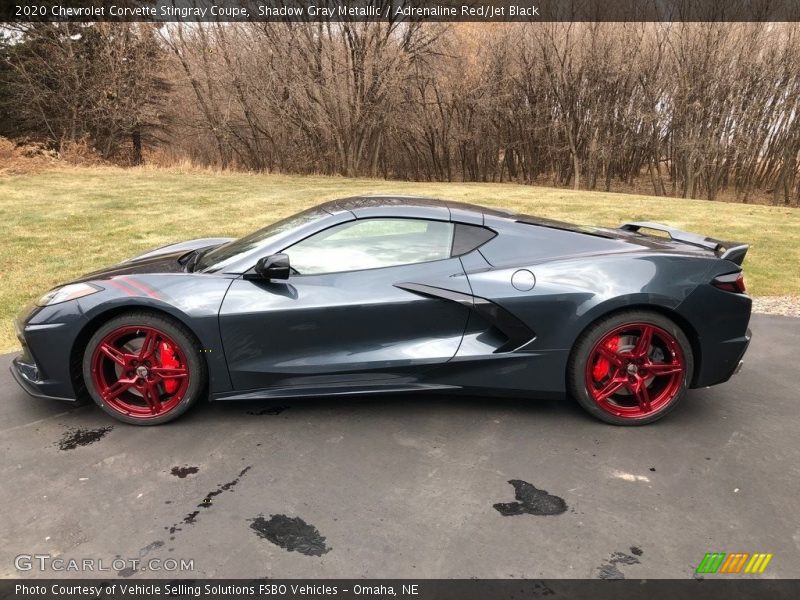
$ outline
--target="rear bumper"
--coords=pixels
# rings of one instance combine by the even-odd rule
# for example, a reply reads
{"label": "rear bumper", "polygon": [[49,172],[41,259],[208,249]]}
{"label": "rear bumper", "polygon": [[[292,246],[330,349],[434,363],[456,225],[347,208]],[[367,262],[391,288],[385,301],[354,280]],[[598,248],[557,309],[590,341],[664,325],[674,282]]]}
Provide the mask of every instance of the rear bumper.
{"label": "rear bumper", "polygon": [[732,371],[724,380],[725,382],[732,377],[740,372],[744,364],[743,358],[749,346],[752,337],[752,333],[749,327],[744,337],[745,341],[740,344],[740,348],[739,355],[735,362],[736,362],[735,366]]}
{"label": "rear bumper", "polygon": [[39,370],[35,363],[24,362],[21,356],[13,359],[9,369],[15,380],[26,393],[35,398],[64,401],[67,402],[76,402],[76,398],[71,398],[54,395],[47,393],[48,382],[39,380]]}
{"label": "rear bumper", "polygon": [[711,356],[705,356],[703,361],[705,368],[692,387],[705,387],[724,383],[740,371],[744,363],[743,358],[752,337],[751,330],[748,328],[744,336],[725,341],[714,348],[709,348],[704,351]]}
{"label": "rear bumper", "polygon": [[733,376],[749,345],[751,338],[749,323],[751,314],[752,302],[748,295],[721,290],[709,284],[704,284],[699,286],[678,306],[678,312],[692,328],[686,333],[690,339],[694,353],[694,376],[690,387],[697,388],[712,386],[725,382]]}

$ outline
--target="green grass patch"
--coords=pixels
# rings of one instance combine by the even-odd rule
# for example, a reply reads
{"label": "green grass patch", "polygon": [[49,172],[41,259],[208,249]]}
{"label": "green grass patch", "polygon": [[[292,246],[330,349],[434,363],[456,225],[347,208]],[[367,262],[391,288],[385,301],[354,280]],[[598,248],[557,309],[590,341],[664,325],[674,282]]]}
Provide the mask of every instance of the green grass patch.
{"label": "green grass patch", "polygon": [[392,193],[434,196],[504,208],[577,223],[616,226],[627,220],[652,220],[715,237],[752,243],[745,265],[749,290],[755,295],[800,295],[800,211],[787,208],[533,187],[509,184],[413,183],[363,179],[175,171],[151,169],[79,168],[0,178],[0,351],[10,351],[16,346],[11,319],[21,307],[55,285],[87,271],[108,265],[168,242],[207,236],[240,236],[297,211],[329,199],[367,193]]}

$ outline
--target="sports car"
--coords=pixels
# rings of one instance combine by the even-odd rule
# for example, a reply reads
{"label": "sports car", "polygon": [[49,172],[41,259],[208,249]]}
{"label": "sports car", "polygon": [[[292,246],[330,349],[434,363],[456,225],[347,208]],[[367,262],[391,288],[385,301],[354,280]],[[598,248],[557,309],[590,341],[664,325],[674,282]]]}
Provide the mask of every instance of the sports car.
{"label": "sports car", "polygon": [[15,320],[22,351],[10,367],[17,382],[32,396],[74,401],[92,400],[115,419],[140,426],[171,422],[205,397],[217,401],[406,393],[441,393],[538,398],[572,398],[598,419],[617,425],[649,424],[673,410],[689,389],[724,383],[739,369],[750,339],[751,299],[747,296],[741,267],[749,246],[727,242],[649,222],[627,223],[618,228],[585,227],[467,204],[425,198],[365,196],[331,201],[274,223],[241,239],[207,238],[168,245],[52,289]]}

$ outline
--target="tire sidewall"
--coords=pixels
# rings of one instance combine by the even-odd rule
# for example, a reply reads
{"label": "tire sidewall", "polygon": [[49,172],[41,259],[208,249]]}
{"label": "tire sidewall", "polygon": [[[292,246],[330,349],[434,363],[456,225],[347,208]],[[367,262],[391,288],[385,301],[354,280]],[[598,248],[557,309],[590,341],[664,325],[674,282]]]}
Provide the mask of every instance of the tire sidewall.
{"label": "tire sidewall", "polygon": [[[603,318],[593,324],[581,335],[576,343],[569,359],[567,383],[569,392],[585,410],[597,418],[611,424],[629,426],[644,425],[659,420],[673,410],[687,392],[694,372],[694,360],[691,344],[683,331],[674,321],[660,314],[644,310],[629,310]],[[674,337],[683,352],[685,365],[684,380],[678,392],[670,401],[657,411],[645,417],[635,419],[616,416],[602,409],[591,396],[585,382],[585,372],[586,364],[595,345],[610,331],[625,324],[635,322],[647,323],[661,328]]]}
{"label": "tire sidewall", "polygon": [[[85,348],[82,363],[82,369],[85,385],[93,401],[108,414],[118,420],[130,424],[146,426],[162,424],[178,418],[196,403],[205,388],[206,380],[206,366],[200,355],[198,343],[187,329],[169,317],[146,313],[131,313],[114,317],[100,327],[91,337]],[[111,332],[121,327],[138,325],[157,328],[175,340],[183,349],[189,371],[189,385],[180,403],[167,413],[153,418],[142,419],[128,416],[109,406],[96,390],[92,374],[92,357],[99,343]]]}

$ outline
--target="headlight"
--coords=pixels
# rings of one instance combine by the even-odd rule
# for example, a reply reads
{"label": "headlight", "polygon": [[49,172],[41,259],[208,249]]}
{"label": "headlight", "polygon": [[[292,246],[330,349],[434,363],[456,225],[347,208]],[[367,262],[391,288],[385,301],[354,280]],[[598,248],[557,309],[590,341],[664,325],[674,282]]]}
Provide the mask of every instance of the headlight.
{"label": "headlight", "polygon": [[86,283],[77,283],[68,285],[54,289],[48,292],[36,301],[36,305],[42,307],[56,304],[90,295],[100,291],[104,288]]}

